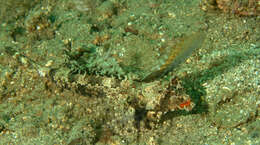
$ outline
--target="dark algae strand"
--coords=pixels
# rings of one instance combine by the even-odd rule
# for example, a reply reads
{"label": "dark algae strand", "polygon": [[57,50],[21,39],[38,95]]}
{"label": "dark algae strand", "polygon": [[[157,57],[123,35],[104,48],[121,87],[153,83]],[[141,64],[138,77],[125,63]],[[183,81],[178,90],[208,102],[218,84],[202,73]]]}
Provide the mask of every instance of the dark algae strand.
{"label": "dark algae strand", "polygon": [[172,48],[168,58],[163,65],[162,64],[158,70],[153,72],[147,76],[141,81],[145,82],[150,82],[155,80],[161,77],[171,71],[175,68],[181,63],[185,61],[192,53],[194,50],[202,46],[203,43],[206,36],[206,32],[199,31],[184,38],[183,40],[176,44],[174,48]]}

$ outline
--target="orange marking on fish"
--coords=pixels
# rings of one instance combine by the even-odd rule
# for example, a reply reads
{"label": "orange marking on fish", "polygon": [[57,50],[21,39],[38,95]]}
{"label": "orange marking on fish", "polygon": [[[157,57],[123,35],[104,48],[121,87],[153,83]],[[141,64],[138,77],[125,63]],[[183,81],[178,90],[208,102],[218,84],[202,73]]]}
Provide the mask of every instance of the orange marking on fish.
{"label": "orange marking on fish", "polygon": [[191,100],[190,99],[180,104],[179,107],[182,109],[186,107],[189,107],[191,104]]}

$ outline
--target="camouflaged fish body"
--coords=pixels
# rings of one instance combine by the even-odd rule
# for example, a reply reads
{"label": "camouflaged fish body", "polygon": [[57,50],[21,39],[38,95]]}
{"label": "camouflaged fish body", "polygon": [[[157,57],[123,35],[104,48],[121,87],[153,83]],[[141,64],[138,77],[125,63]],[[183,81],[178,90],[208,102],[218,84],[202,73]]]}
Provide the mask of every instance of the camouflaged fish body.
{"label": "camouflaged fish body", "polygon": [[163,65],[160,66],[159,70],[153,72],[147,76],[141,81],[145,82],[150,82],[161,77],[171,71],[175,68],[181,63],[185,61],[192,53],[195,49],[201,47],[206,36],[206,33],[204,32],[196,32],[176,45],[176,48],[173,48],[171,51],[170,55]]}

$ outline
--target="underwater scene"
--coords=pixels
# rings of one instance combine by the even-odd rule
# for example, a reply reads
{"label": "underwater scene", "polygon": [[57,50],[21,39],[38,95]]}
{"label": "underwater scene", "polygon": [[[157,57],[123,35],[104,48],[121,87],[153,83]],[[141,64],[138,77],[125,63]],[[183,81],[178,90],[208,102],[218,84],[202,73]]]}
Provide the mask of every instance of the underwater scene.
{"label": "underwater scene", "polygon": [[256,145],[260,143],[260,0],[33,0],[1,0],[0,5],[0,145]]}

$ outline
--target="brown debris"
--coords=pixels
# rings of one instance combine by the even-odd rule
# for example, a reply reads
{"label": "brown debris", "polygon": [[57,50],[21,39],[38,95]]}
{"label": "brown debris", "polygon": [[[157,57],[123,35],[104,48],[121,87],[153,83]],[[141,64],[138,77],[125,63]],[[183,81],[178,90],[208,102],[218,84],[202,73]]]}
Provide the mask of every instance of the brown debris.
{"label": "brown debris", "polygon": [[258,0],[204,0],[204,5],[207,7],[202,7],[203,10],[214,9],[219,9],[225,13],[229,13],[238,15],[239,16],[260,16],[260,1]]}

